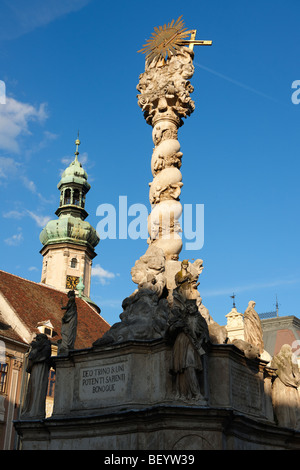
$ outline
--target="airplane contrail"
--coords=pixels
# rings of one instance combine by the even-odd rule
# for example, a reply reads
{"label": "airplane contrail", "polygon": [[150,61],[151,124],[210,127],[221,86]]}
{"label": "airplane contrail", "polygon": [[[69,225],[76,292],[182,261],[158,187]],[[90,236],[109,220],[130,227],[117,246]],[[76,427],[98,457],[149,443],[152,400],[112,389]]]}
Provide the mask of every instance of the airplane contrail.
{"label": "airplane contrail", "polygon": [[194,61],[194,65],[201,68],[206,71],[211,73],[238,86],[248,91],[250,91],[256,94],[275,102],[279,102],[277,100],[272,97],[253,88],[238,81],[227,76],[207,67],[202,65],[195,62]]}

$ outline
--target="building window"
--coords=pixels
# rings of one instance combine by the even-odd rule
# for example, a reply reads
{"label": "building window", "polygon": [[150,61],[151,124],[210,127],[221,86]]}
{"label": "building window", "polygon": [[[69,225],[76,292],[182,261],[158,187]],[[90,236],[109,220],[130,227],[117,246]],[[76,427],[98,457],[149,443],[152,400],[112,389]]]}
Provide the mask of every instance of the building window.
{"label": "building window", "polygon": [[64,198],[64,204],[66,205],[71,203],[71,191],[70,189],[66,189],[65,191]]}
{"label": "building window", "polygon": [[7,376],[8,370],[8,365],[3,363],[0,363],[0,393],[5,393],[6,391]]}
{"label": "building window", "polygon": [[75,191],[74,189],[73,198],[73,204],[75,205],[79,205],[79,202],[80,194],[78,189],[76,189]]}
{"label": "building window", "polygon": [[72,258],[71,261],[71,268],[76,268],[77,266],[77,259],[76,258]]}
{"label": "building window", "polygon": [[52,397],[54,397],[55,385],[55,371],[52,369],[50,369],[48,379],[48,385],[47,396]]}
{"label": "building window", "polygon": [[50,320],[46,320],[48,321],[39,322],[36,327],[40,332],[40,333],[45,334],[50,337],[52,337],[56,335],[54,328]]}

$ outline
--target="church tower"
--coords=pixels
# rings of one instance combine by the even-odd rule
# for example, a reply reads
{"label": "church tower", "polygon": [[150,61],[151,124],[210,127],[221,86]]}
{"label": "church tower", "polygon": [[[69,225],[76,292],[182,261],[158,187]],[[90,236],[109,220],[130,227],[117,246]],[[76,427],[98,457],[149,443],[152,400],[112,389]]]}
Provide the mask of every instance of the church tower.
{"label": "church tower", "polygon": [[87,175],[78,159],[80,141],[77,137],[76,143],[75,159],[63,173],[58,186],[60,193],[60,203],[56,213],[58,219],[49,221],[40,234],[40,240],[43,245],[41,252],[43,259],[43,264],[41,282],[66,292],[76,288],[79,294],[89,299],[90,292],[92,259],[97,255],[94,250],[100,239],[95,229],[85,220],[88,215],[85,209],[85,203],[86,195],[90,189],[90,185],[87,180]]}

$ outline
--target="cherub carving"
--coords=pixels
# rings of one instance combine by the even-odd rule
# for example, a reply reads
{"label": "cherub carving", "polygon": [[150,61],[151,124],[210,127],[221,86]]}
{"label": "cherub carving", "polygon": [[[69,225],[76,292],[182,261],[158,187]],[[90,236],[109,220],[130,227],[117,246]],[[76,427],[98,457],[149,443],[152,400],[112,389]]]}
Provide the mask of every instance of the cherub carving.
{"label": "cherub carving", "polygon": [[154,164],[153,169],[154,176],[155,176],[161,171],[166,168],[173,167],[180,169],[182,164],[182,161],[181,161],[183,154],[182,152],[177,152],[173,154],[168,156],[160,155],[159,154]]}
{"label": "cherub carving", "polygon": [[137,89],[140,93],[138,96],[138,103],[144,113],[146,121],[151,125],[155,124],[156,119],[166,116],[174,118],[178,126],[182,125],[182,118],[191,114],[194,110],[195,106],[193,101],[189,95],[193,92],[193,88],[189,81],[194,72],[194,67],[192,62],[193,56],[193,52],[188,48],[182,47],[180,51],[167,60],[165,64],[161,66],[154,66],[146,63],[145,72],[140,75],[139,82]]}

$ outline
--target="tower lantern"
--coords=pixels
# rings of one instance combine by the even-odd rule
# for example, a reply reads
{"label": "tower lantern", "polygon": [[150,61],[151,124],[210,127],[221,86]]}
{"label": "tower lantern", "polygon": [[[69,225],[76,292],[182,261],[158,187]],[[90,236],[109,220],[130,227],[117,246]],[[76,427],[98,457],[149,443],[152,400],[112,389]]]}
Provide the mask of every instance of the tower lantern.
{"label": "tower lantern", "polygon": [[62,174],[61,179],[57,186],[60,192],[60,201],[59,206],[55,213],[59,218],[49,221],[40,234],[40,241],[44,245],[41,251],[43,258],[43,265],[41,282],[65,291],[76,288],[81,277],[84,286],[83,295],[88,299],[90,294],[91,273],[92,261],[96,254],[94,250],[100,239],[95,229],[85,220],[88,215],[85,209],[86,195],[91,187],[87,180],[87,174],[78,159],[80,141],[78,136],[75,142],[76,147],[75,158]]}

